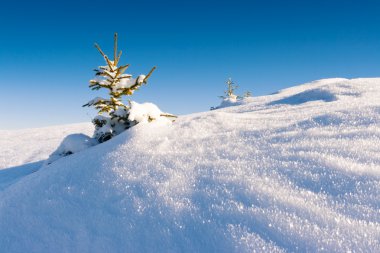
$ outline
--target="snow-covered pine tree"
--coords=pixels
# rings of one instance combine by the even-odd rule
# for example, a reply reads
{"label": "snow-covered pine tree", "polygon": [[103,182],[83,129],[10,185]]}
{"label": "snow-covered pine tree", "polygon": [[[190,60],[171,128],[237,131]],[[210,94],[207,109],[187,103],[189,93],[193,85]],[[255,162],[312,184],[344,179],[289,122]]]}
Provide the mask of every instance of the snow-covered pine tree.
{"label": "snow-covered pine tree", "polygon": [[95,127],[95,131],[94,136],[100,143],[108,140],[114,136],[135,125],[142,121],[152,121],[161,117],[174,118],[174,115],[162,113],[154,104],[149,103],[139,104],[129,100],[129,105],[125,105],[122,101],[122,96],[130,96],[144,84],[147,84],[148,79],[156,68],[154,66],[147,75],[140,75],[136,78],[133,78],[132,75],[123,73],[129,66],[129,64],[119,66],[120,59],[122,51],[118,52],[118,36],[115,32],[114,39],[114,54],[112,60],[104,53],[98,44],[94,44],[106,62],[106,66],[100,66],[95,70],[96,74],[96,78],[91,80],[89,87],[93,90],[98,90],[102,88],[107,89],[109,93],[109,98],[96,97],[82,106],[92,106],[99,110],[99,115],[92,120]]}

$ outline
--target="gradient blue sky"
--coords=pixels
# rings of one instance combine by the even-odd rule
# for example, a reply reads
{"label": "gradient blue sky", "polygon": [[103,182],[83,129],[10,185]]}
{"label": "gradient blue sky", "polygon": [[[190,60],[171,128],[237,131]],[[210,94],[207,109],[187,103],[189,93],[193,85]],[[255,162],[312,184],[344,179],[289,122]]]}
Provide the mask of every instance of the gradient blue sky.
{"label": "gradient blue sky", "polygon": [[123,50],[122,64],[130,63],[129,74],[146,74],[154,64],[159,68],[153,74],[148,85],[137,92],[133,99],[139,102],[152,101],[164,111],[180,114],[204,111],[220,103],[217,95],[222,95],[227,77],[232,77],[240,87],[239,91],[251,90],[254,95],[269,94],[280,89],[317,79],[333,77],[380,77],[380,1],[362,0],[309,0],[215,1],[147,1],[143,0],[127,1],[2,1],[0,11],[0,106],[1,110],[0,129],[27,128],[88,121],[95,115],[95,110],[80,106],[103,92],[91,91],[88,87],[88,80],[93,77],[93,69],[104,62],[93,45],[97,41],[106,53],[112,54],[113,32],[119,32],[119,48]]}

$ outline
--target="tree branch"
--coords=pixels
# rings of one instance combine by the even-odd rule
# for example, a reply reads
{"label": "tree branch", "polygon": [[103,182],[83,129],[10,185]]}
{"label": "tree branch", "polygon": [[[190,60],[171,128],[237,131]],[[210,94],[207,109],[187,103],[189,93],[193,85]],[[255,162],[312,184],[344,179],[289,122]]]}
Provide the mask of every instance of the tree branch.
{"label": "tree branch", "polygon": [[156,66],[154,66],[147,75],[144,79],[143,82],[144,83],[146,84],[148,79],[156,68]]}
{"label": "tree branch", "polygon": [[117,45],[118,35],[116,32],[114,35],[114,62],[115,66],[116,66],[118,62],[117,57]]}
{"label": "tree branch", "polygon": [[107,57],[106,56],[102,50],[101,50],[100,46],[96,43],[94,44],[95,46],[103,57]]}

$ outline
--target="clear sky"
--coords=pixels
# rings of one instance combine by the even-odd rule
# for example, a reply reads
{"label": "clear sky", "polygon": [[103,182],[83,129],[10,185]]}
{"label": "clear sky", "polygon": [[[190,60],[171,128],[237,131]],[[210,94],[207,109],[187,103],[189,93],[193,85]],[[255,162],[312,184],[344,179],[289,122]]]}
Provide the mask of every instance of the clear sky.
{"label": "clear sky", "polygon": [[249,90],[255,95],[265,95],[287,87],[318,79],[334,77],[380,77],[380,1],[370,0],[289,0],[179,1],[168,0],[154,1],[139,0],[131,1],[72,1],[36,1],[1,1],[0,20],[0,129],[27,128],[90,121],[96,110],[82,107],[83,103],[103,93],[88,89],[88,80],[93,77],[93,68],[103,64],[103,60],[93,45],[96,41],[111,56],[114,31],[119,33],[119,48],[123,50],[122,63],[131,65],[127,72],[135,75],[147,73],[153,65],[158,67],[150,79],[148,85],[141,88],[132,99],[138,102],[154,102],[164,111],[177,114],[185,114],[202,111],[219,104],[218,95],[222,95],[226,78],[231,77],[240,87],[237,93]]}

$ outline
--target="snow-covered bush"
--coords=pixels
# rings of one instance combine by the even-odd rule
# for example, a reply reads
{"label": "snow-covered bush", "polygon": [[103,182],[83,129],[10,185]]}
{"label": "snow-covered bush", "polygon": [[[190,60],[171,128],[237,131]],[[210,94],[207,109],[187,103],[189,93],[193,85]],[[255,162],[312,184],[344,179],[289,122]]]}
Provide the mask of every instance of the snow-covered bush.
{"label": "snow-covered bush", "polygon": [[97,144],[98,143],[95,139],[88,136],[84,134],[72,134],[65,137],[58,148],[53,152],[45,162],[44,165],[48,165],[57,160],[61,158],[78,152],[88,148]]}
{"label": "snow-covered bush", "polygon": [[92,106],[99,110],[99,115],[92,120],[95,127],[95,131],[94,136],[100,143],[108,140],[114,136],[119,134],[125,130],[143,121],[148,122],[164,118],[167,120],[168,118],[173,119],[175,116],[163,113],[154,105],[149,103],[141,104],[131,101],[126,106],[121,100],[123,96],[131,96],[141,86],[147,83],[148,79],[156,68],[154,66],[147,75],[139,75],[136,79],[129,74],[124,74],[125,70],[129,67],[130,64],[118,66],[122,52],[117,53],[117,35],[115,32],[114,41],[114,57],[111,61],[96,43],[95,46],[103,57],[106,63],[106,66],[100,66],[95,70],[96,74],[96,78],[92,79],[89,86],[92,90],[98,90],[102,88],[108,89],[110,98],[96,97],[83,106]]}
{"label": "snow-covered bush", "polygon": [[223,96],[219,96],[222,100],[221,104],[219,106],[215,107],[211,107],[210,109],[213,110],[230,106],[234,105],[239,101],[240,101],[245,98],[253,96],[252,95],[250,91],[245,92],[243,96],[239,96],[234,94],[234,92],[238,87],[238,85],[235,85],[235,84],[230,77],[226,82],[227,86],[227,90],[224,93],[226,94]]}

